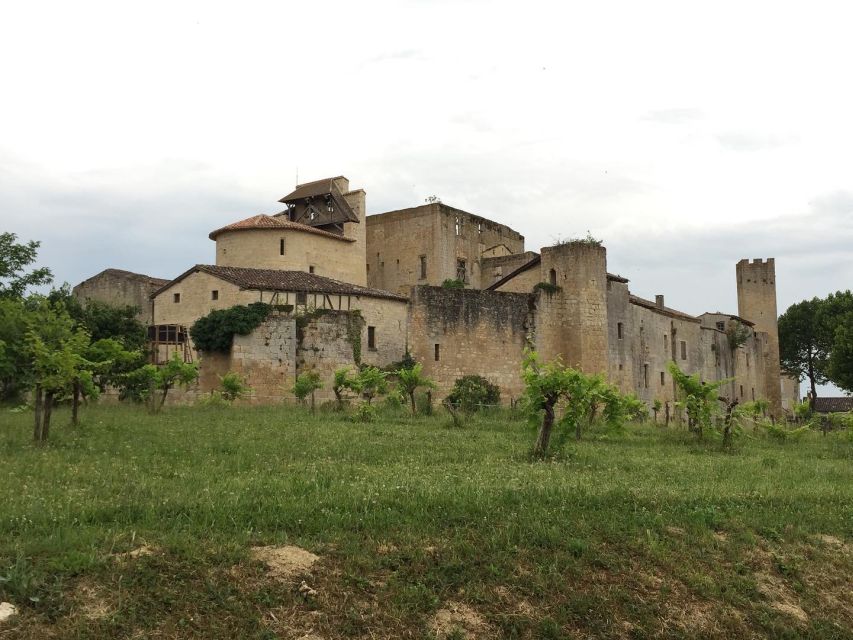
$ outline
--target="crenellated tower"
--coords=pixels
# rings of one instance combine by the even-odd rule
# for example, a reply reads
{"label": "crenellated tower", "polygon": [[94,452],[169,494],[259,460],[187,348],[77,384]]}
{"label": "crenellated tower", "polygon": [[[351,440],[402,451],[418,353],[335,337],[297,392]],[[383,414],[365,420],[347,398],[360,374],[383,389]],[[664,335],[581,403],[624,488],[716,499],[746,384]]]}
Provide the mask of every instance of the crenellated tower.
{"label": "crenellated tower", "polygon": [[773,258],[764,259],[758,258],[753,260],[743,259],[736,264],[738,303],[738,315],[755,323],[755,331],[767,334],[764,350],[764,388],[765,398],[769,401],[772,414],[778,417],[782,416],[781,375],[777,314],[775,263]]}

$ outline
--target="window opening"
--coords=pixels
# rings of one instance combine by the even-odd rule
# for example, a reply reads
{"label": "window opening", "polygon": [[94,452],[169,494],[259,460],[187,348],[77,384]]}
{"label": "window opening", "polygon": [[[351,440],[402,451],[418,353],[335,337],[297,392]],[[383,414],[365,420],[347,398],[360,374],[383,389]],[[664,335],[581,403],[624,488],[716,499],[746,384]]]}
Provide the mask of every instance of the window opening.
{"label": "window opening", "polygon": [[219,291],[217,290],[212,290],[211,293],[211,299],[214,300],[214,301],[219,299]]}
{"label": "window opening", "polygon": [[368,326],[368,349],[376,349],[376,344],[375,327],[371,326]]}
{"label": "window opening", "polygon": [[434,348],[434,357],[435,361],[439,361],[440,359],[440,345],[435,343]]}
{"label": "window opening", "polygon": [[173,302],[176,303],[180,303],[181,298],[181,294],[180,293],[177,293],[173,294]]}

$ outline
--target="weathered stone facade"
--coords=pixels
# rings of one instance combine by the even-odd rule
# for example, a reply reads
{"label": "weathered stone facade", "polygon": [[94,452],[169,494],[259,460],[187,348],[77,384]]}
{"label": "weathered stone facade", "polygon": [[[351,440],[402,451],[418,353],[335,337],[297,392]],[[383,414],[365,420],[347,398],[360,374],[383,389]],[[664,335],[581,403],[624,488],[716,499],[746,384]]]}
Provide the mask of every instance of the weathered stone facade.
{"label": "weathered stone facade", "polygon": [[[543,248],[540,253],[525,250],[523,236],[508,227],[438,202],[366,217],[365,191],[350,190],[347,178],[339,177],[304,184],[281,200],[289,209],[273,216],[255,216],[215,231],[217,265],[198,265],[156,291],[150,300],[153,324],[189,326],[211,310],[263,301],[283,308],[249,336],[235,337],[231,355],[201,354],[203,390],[213,388],[225,370],[239,371],[255,389],[254,402],[270,402],[284,397],[299,371],[315,368],[328,388],[320,395],[327,399],[334,369],[364,363],[382,367],[401,360],[408,350],[436,382],[441,398],[463,374],[481,374],[500,386],[505,402],[522,394],[520,368],[525,348],[534,348],[544,360],[556,359],[589,373],[603,373],[625,393],[634,393],[650,405],[657,400],[670,410],[677,394],[668,366],[672,362],[707,381],[728,380],[720,394],[742,402],[766,398],[775,416],[794,406],[798,385],[788,380],[783,394],[780,372],[773,259],[737,263],[738,315],[711,312],[697,317],[665,306],[663,295],[652,301],[631,294],[626,278],[608,273],[606,249],[594,240],[573,241]],[[124,293],[100,274],[102,297],[123,300]],[[462,278],[465,289],[441,288],[442,282]],[[354,349],[354,318],[358,318],[358,349]],[[74,290],[82,292],[97,289],[88,281]],[[733,341],[729,327],[735,327],[741,336]]]}
{"label": "weathered stone facade", "polygon": [[137,319],[144,324],[149,324],[152,320],[152,311],[150,295],[159,288],[166,284],[168,280],[117,269],[108,269],[76,285],[72,291],[73,295],[82,301],[94,300],[111,304],[132,306],[138,308]]}

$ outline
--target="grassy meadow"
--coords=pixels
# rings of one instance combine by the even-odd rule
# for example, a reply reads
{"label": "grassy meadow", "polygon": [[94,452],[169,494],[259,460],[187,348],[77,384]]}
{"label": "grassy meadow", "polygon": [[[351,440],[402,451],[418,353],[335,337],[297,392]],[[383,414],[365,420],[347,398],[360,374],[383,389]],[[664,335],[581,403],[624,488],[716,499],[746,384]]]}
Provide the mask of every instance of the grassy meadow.
{"label": "grassy meadow", "polygon": [[[40,448],[31,444],[31,413],[0,412],[0,600],[16,604],[20,614],[0,625],[0,638],[518,638],[853,638],[853,440],[844,433],[810,434],[800,442],[779,443],[758,437],[741,438],[733,452],[722,452],[716,443],[698,444],[680,429],[630,424],[620,431],[590,430],[582,442],[567,441],[548,462],[530,462],[534,428],[506,413],[469,419],[462,428],[453,428],[445,414],[413,419],[404,412],[386,412],[373,424],[357,424],[336,413],[311,414],[293,407],[227,408],[168,408],[154,417],[135,406],[85,408],[78,429],[70,428],[66,409],[55,412],[50,444]],[[274,577],[250,549],[270,545],[295,545],[320,556],[314,565],[285,579]]]}

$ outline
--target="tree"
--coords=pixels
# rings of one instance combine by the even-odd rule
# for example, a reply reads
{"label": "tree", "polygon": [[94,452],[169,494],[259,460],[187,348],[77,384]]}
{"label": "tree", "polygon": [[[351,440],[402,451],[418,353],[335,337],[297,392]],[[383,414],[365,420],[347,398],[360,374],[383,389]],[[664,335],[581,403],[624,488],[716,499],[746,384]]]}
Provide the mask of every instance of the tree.
{"label": "tree", "polygon": [[315,409],[315,391],[324,388],[319,375],[316,371],[312,370],[298,375],[291,392],[298,398],[302,404],[308,396],[311,395],[311,412],[314,413]]}
{"label": "tree", "polygon": [[835,333],[832,351],[829,363],[829,378],[837,385],[849,393],[853,393],[853,311],[844,316],[837,328]]}
{"label": "tree", "polygon": [[500,391],[497,385],[480,375],[466,375],[457,379],[451,392],[446,398],[446,402],[454,408],[459,408],[467,412],[479,411],[483,406],[498,405],[500,401]]}
{"label": "tree", "polygon": [[158,413],[165,403],[169,391],[176,386],[186,387],[196,381],[198,377],[198,366],[193,363],[185,363],[178,353],[174,353],[171,360],[163,366],[147,364],[126,375],[125,385],[139,390],[139,395],[148,405],[150,413]]}
{"label": "tree", "polygon": [[361,392],[359,376],[346,366],[335,370],[332,389],[335,395],[338,409],[342,411],[345,398],[351,393],[356,395]]}
{"label": "tree", "polygon": [[22,244],[17,242],[16,234],[8,232],[0,233],[0,298],[22,298],[29,287],[49,284],[53,277],[50,269],[45,267],[37,268],[27,272],[27,268],[36,260],[40,242],[32,241]]}
{"label": "tree", "polygon": [[26,339],[30,326],[29,320],[31,311],[26,308],[22,300],[0,298],[0,400],[8,400],[16,398],[25,390],[31,387],[31,362]]}
{"label": "tree", "polygon": [[222,397],[229,403],[241,398],[253,390],[247,385],[245,379],[235,372],[229,372],[220,377],[221,393]]}
{"label": "tree", "polygon": [[387,377],[387,373],[369,365],[362,368],[358,375],[358,385],[362,396],[365,400],[367,404],[371,404],[373,398],[379,395],[384,395],[388,391]]}
{"label": "tree", "polygon": [[719,399],[718,390],[730,380],[726,379],[709,383],[704,382],[700,379],[698,374],[689,375],[681,371],[676,362],[670,362],[668,366],[669,371],[672,376],[681,397],[680,404],[685,408],[688,418],[688,427],[691,431],[695,431],[699,440],[702,440],[705,429],[711,427],[713,415],[718,407],[717,403]]}
{"label": "tree", "polygon": [[401,369],[396,372],[399,387],[401,392],[409,397],[411,406],[412,415],[416,414],[415,392],[421,387],[425,387],[431,389],[435,387],[435,383],[423,374],[423,367],[421,363],[418,363],[410,369]]}
{"label": "tree", "polygon": [[780,355],[782,369],[790,376],[798,380],[807,379],[810,385],[812,399],[817,397],[817,385],[824,384],[827,380],[826,374],[829,346],[817,323],[822,302],[818,297],[792,305],[778,319]]}

